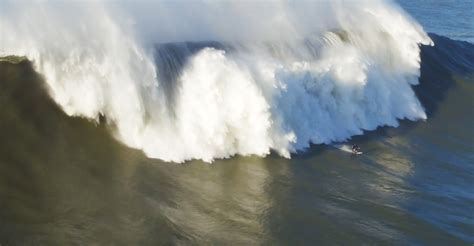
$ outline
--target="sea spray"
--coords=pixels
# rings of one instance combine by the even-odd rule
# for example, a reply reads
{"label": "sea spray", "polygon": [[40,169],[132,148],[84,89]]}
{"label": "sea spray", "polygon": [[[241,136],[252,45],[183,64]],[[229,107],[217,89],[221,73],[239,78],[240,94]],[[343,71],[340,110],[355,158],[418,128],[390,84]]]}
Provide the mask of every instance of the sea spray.
{"label": "sea spray", "polygon": [[[419,73],[419,44],[431,44],[430,40],[419,25],[392,3],[365,1],[356,4],[342,1],[313,3],[276,1],[251,3],[178,3],[160,2],[131,4],[127,2],[81,3],[7,2],[1,11],[2,55],[22,55],[33,61],[37,71],[45,76],[52,97],[68,115],[97,119],[104,114],[116,137],[129,146],[141,149],[150,157],[176,162],[199,158],[210,163],[214,158],[226,158],[236,154],[265,156],[272,150],[288,158],[291,153],[308,148],[310,143],[327,143],[346,140],[352,136],[384,125],[397,126],[399,119],[417,120],[427,118],[410,85],[417,84]],[[199,45],[193,50],[180,55],[175,50],[156,55],[156,48],[165,42],[215,40],[213,45]],[[162,71],[163,58],[175,71]],[[176,75],[171,77],[161,76],[167,73]]]}

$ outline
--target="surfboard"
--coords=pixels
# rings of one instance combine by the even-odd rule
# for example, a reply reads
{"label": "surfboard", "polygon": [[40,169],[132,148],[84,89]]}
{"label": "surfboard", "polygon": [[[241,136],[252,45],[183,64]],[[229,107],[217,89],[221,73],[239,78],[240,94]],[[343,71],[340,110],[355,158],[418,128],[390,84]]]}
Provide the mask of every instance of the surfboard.
{"label": "surfboard", "polygon": [[351,146],[344,144],[336,144],[332,145],[332,146],[342,151],[356,155],[359,155],[364,153],[360,151],[358,152],[353,152],[351,148]]}

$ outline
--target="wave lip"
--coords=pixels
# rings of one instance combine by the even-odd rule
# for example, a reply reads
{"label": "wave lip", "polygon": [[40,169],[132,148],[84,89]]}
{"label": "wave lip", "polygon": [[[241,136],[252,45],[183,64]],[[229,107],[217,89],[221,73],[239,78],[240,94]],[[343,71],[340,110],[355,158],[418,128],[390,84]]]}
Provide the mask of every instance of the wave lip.
{"label": "wave lip", "polygon": [[[418,83],[420,65],[419,44],[433,44],[422,28],[398,7],[386,2],[340,3],[296,3],[278,2],[269,10],[267,19],[254,19],[245,4],[204,3],[198,7],[209,14],[218,9],[230,14],[208,23],[200,14],[195,17],[196,28],[201,27],[209,34],[208,38],[223,37],[227,42],[203,43],[191,49],[189,45],[176,45],[171,48],[150,50],[150,41],[140,31],[144,22],[119,4],[113,8],[106,3],[71,3],[71,5],[36,3],[30,6],[7,4],[10,13],[1,16],[0,28],[6,33],[2,55],[11,54],[26,56],[34,62],[35,69],[45,76],[52,97],[68,115],[85,117],[97,120],[101,114],[106,117],[117,138],[129,146],[141,149],[150,157],[176,162],[195,159],[211,162],[215,158],[226,158],[236,154],[265,156],[273,149],[285,158],[314,144],[345,141],[352,136],[384,125],[397,126],[399,119],[421,120],[427,117],[411,86]],[[253,19],[255,24],[247,30],[228,30],[233,24],[232,19]],[[157,3],[158,10],[175,11],[183,6]],[[327,10],[323,16],[303,14],[312,9]],[[268,35],[270,27],[281,31],[283,35]],[[171,17],[164,25],[177,20]],[[77,22],[70,20],[77,16]],[[185,21],[192,17],[184,16]]]}

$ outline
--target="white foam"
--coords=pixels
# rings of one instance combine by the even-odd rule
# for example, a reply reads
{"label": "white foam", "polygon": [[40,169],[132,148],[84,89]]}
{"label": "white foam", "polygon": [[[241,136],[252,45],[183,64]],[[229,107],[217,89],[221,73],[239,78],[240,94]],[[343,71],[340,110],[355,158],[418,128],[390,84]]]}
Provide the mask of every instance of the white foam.
{"label": "white foam", "polygon": [[[1,11],[2,55],[13,54],[26,56],[33,61],[37,71],[44,75],[49,86],[51,95],[68,115],[98,119],[99,114],[105,114],[117,138],[132,147],[141,149],[150,157],[177,162],[193,159],[201,159],[209,162],[216,158],[227,158],[236,154],[265,156],[273,150],[285,157],[290,157],[291,153],[308,147],[310,143],[327,143],[344,141],[353,136],[382,125],[397,126],[399,119],[426,120],[426,114],[410,86],[417,84],[419,73],[419,44],[431,44],[430,40],[419,25],[394,5],[386,2],[360,2],[356,4],[343,2],[295,4],[279,1],[265,15],[267,19],[257,19],[246,4],[205,3],[199,5],[201,11],[230,8],[231,17],[223,16],[210,22],[201,20],[206,13],[198,13],[196,28],[206,24],[205,38],[239,39],[240,46],[231,52],[210,48],[204,49],[194,55],[183,69],[177,82],[175,95],[166,95],[157,78],[152,53],[145,45],[157,41],[145,39],[161,34],[146,35],[139,30],[151,31],[148,21],[147,28],[140,28],[144,21],[136,16],[136,10],[129,12],[118,3],[114,8],[102,3],[6,4],[6,10]],[[166,36],[178,17],[160,17],[164,22],[156,23]],[[248,18],[256,23],[240,32],[233,18]],[[171,38],[193,36],[188,31],[181,35],[177,29]],[[317,8],[323,15],[311,15],[310,8]],[[268,49],[268,39],[273,46],[273,51]],[[163,7],[155,14],[163,14]],[[278,30],[280,35],[269,35]],[[174,15],[180,11],[170,10]]]}

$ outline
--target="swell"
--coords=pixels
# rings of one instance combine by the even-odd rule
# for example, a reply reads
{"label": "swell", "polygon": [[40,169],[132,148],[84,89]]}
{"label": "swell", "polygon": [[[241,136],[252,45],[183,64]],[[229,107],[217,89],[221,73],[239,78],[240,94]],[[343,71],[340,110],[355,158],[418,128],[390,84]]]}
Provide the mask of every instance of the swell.
{"label": "swell", "polygon": [[[472,82],[474,79],[474,44],[465,41],[453,40],[446,37],[431,33],[430,37],[436,45],[434,46],[421,46],[421,69],[420,84],[414,87],[415,92],[425,108],[428,116],[435,113],[439,103],[441,103],[449,89],[455,85],[455,79],[460,78]],[[465,98],[463,99],[469,104],[469,99]]]}

